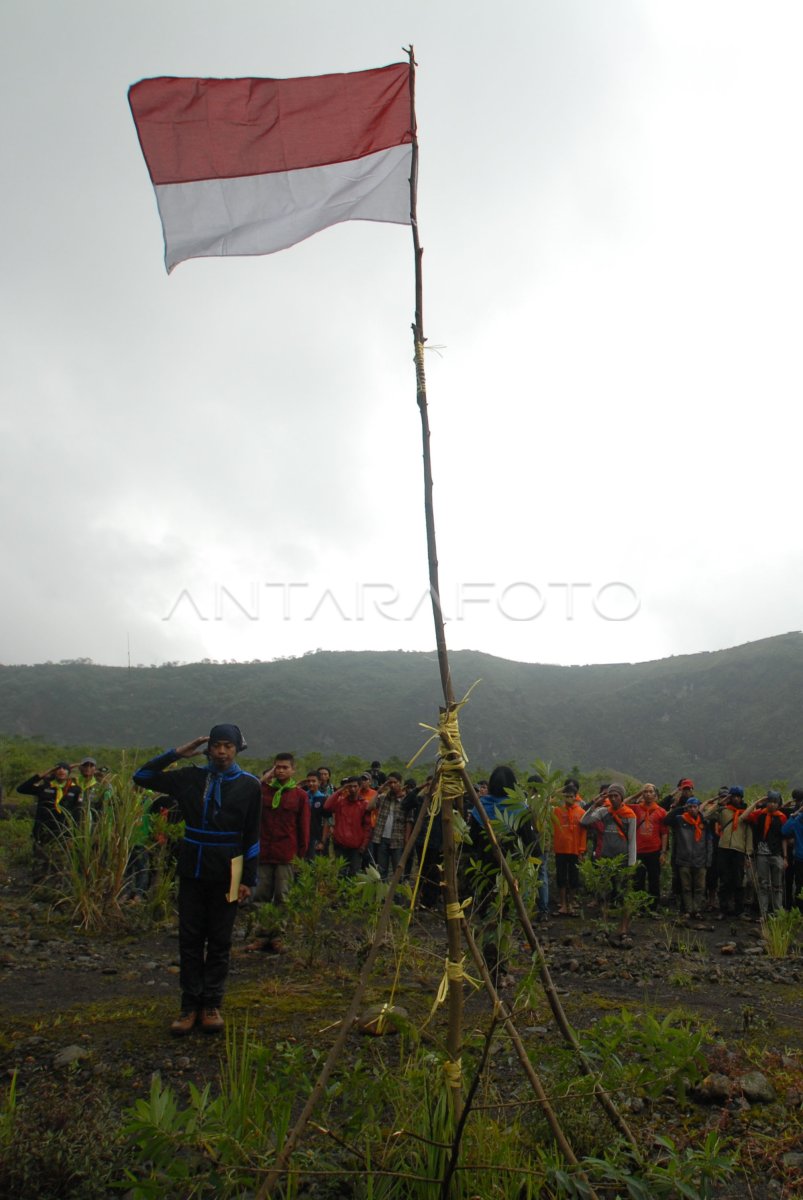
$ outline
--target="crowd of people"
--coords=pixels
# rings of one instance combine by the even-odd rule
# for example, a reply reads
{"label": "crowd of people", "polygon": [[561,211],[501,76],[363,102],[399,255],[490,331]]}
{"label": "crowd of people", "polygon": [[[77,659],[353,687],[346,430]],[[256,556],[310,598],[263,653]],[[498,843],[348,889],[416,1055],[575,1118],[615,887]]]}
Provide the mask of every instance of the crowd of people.
{"label": "crowd of people", "polygon": [[[629,795],[623,783],[604,783],[593,798],[583,798],[578,779],[567,778],[555,795],[543,797],[540,777],[530,775],[524,790],[541,797],[541,803],[531,807],[520,798],[511,800],[517,781],[511,767],[500,766],[477,787],[480,802],[490,819],[499,821],[505,812],[516,818],[516,835],[541,862],[536,918],[576,915],[581,886],[581,860],[617,860],[623,867],[632,868],[630,885],[648,896],[648,912],[672,907],[691,920],[708,914],[717,919],[759,919],[796,905],[803,911],[803,789],[794,789],[786,804],[780,792],[771,789],[747,802],[742,786],[722,786],[711,798],[697,798],[692,779],[684,778],[662,798],[654,784],[646,783]],[[488,864],[495,861],[474,805],[468,815],[473,845]],[[557,888],[557,905],[550,907],[550,877]]]}
{"label": "crowd of people", "polygon": [[99,767],[96,758],[86,756],[76,764],[62,759],[44,773],[36,773],[18,785],[16,790],[19,794],[33,797],[36,802],[33,825],[33,868],[35,880],[44,876],[50,867],[49,849],[57,839],[67,835],[85,812],[89,818],[96,812],[109,792],[109,768]]}
{"label": "crowd of people", "polygon": [[[235,761],[246,745],[237,725],[225,724],[142,765],[132,777],[153,811],[171,805],[185,826],[177,852],[181,1009],[170,1030],[181,1037],[197,1026],[210,1034],[223,1029],[222,1003],[237,904],[286,906],[298,861],[328,855],[340,860],[344,876],[352,877],[372,864],[385,881],[398,866],[404,849],[415,833],[416,843],[406,869],[418,880],[417,904],[433,910],[443,903],[441,817],[416,825],[419,810],[431,793],[432,776],[419,783],[395,770],[385,774],[377,760],[359,774],[335,782],[328,766],[298,773],[292,753],[280,753],[258,779]],[[481,885],[483,862],[492,874],[496,861],[481,810],[498,828],[501,842],[517,840],[540,865],[536,918],[576,915],[580,891],[580,860],[615,860],[632,870],[634,887],[646,893],[653,911],[671,904],[687,917],[760,918],[803,903],[803,790],[793,790],[787,802],[773,789],[747,802],[741,786],[723,786],[710,798],[700,799],[688,777],[662,798],[652,783],[629,794],[620,782],[605,783],[592,799],[583,798],[578,779],[566,779],[555,795],[544,796],[543,780],[533,775],[519,788],[513,768],[501,765],[462,799],[470,843],[463,860],[472,859],[480,869],[471,885],[480,914],[493,888]],[[106,770],[89,756],[78,763],[63,761],[18,785],[17,792],[36,798],[33,832],[35,871],[47,863],[48,847],[86,813],[90,816],[110,793]],[[266,938],[261,949],[281,949],[279,932]],[[207,764],[175,767],[179,762],[204,754]],[[131,861],[141,869],[143,848],[134,846]],[[557,890],[557,904],[550,906],[550,878]]]}
{"label": "crowd of people", "polygon": [[[690,778],[680,778],[676,788],[661,799],[655,786],[649,782],[627,797],[625,787],[618,783],[605,784],[591,801],[583,801],[577,780],[567,779],[553,811],[555,870],[561,901],[558,913],[570,913],[572,898],[578,887],[577,864],[586,852],[597,858],[618,858],[635,869],[635,886],[649,895],[654,910],[663,902],[676,904],[685,916],[695,920],[707,912],[720,920],[738,918],[753,920],[797,905],[803,908],[800,895],[803,885],[803,790],[794,789],[787,804],[779,791],[770,789],[748,802],[741,785],[721,786],[713,797],[700,799]],[[661,896],[662,866],[671,864],[670,884],[666,897]]]}

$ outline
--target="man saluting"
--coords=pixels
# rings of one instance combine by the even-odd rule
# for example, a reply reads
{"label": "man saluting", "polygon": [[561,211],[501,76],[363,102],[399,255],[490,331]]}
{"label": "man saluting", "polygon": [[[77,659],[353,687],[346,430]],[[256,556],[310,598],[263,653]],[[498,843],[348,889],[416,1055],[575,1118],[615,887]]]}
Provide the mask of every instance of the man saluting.
{"label": "man saluting", "polygon": [[[186,1036],[198,1022],[206,1033],[220,1032],[225,1025],[220,1011],[228,968],[237,903],[247,899],[256,883],[261,797],[259,780],[236,765],[236,754],[246,747],[239,727],[230,723],[213,726],[208,737],[199,737],[178,748],[169,750],[141,766],[133,776],[136,785],[173,797],[186,826],[178,857],[181,1012],[170,1027],[173,1035]],[[196,756],[206,743],[207,765],[168,770],[174,762]]]}

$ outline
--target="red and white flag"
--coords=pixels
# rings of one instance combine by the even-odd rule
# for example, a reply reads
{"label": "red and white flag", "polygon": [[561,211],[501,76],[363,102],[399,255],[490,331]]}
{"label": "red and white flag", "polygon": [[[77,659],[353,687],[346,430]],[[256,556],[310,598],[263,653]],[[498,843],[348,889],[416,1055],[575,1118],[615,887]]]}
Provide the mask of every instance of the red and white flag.
{"label": "red and white flag", "polygon": [[163,227],[167,272],[183,260],[196,257],[268,254],[288,247],[332,225],[354,219],[410,224],[410,180],[413,136],[409,63],[359,72],[293,79],[203,79],[164,77],[143,80],[129,88],[129,102],[156,196]]}

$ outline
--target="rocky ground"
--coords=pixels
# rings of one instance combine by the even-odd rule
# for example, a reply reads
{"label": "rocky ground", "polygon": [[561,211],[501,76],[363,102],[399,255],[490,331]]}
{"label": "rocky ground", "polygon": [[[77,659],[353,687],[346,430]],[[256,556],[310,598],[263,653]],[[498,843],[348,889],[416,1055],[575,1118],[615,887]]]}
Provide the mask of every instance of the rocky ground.
{"label": "rocky ground", "polygon": [[[71,1189],[83,1137],[98,1140],[136,1098],[146,1094],[155,1071],[184,1095],[190,1082],[201,1085],[218,1077],[223,1042],[196,1032],[177,1042],[166,1030],[177,1009],[178,946],[174,927],[155,932],[141,925],[133,908],[126,928],[111,934],[89,935],[66,925],[45,900],[34,898],[22,878],[8,877],[0,893],[0,1080],[6,1093],[15,1077],[17,1113],[31,1128],[30,1169],[15,1176],[18,1197],[83,1194]],[[576,919],[554,919],[538,927],[546,957],[569,1017],[580,1031],[602,1016],[626,1008],[636,1012],[677,1013],[705,1027],[709,1071],[690,1108],[682,1113],[672,1097],[653,1107],[637,1097],[627,1101],[633,1120],[662,1129],[717,1128],[742,1155],[738,1186],[721,1196],[803,1198],[803,1081],[802,958],[771,959],[766,955],[757,923],[677,920],[670,915],[637,921],[625,945],[592,914]],[[299,951],[275,955],[247,950],[254,932],[239,922],[226,1009],[229,1022],[248,1022],[252,1034],[268,1043],[286,1039],[307,1040],[324,1049],[351,996],[364,944],[351,930],[331,935],[324,962],[310,971]],[[445,938],[440,920],[427,913],[412,923],[415,952],[403,966],[397,995],[414,1017],[428,1012],[443,969]],[[536,1007],[522,1020],[529,1039],[557,1039],[545,1005]],[[529,955],[523,947],[513,955],[500,982],[508,999],[527,969]],[[367,998],[366,1003],[384,999],[394,962],[390,953]],[[468,1000],[467,1019],[481,1024],[490,1009],[485,995],[474,995]],[[69,1153],[63,1154],[63,1131],[76,1130]],[[65,1159],[54,1176],[52,1158],[60,1153]]]}

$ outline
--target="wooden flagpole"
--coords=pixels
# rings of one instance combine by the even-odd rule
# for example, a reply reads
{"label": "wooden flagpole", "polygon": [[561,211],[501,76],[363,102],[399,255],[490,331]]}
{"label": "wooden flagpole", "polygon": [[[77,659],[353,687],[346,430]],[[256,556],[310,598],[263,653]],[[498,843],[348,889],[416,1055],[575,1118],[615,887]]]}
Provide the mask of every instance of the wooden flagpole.
{"label": "wooden flagpole", "polygon": [[423,249],[420,244],[417,213],[418,160],[419,154],[415,108],[415,63],[413,46],[407,49],[410,66],[410,87],[412,150],[410,186],[410,209],[415,265],[415,318],[413,328],[416,374],[416,396],[422,424],[426,532],[428,556],[430,593],[432,605],[439,667],[445,704],[451,707],[455,702],[450,673],[440,592],[433,500],[433,486],[424,356],[426,339],[423,322],[423,286],[422,269]]}
{"label": "wooden flagpole", "polygon": [[[421,419],[424,475],[424,495],[430,593],[440,674],[445,708],[441,714],[454,715],[456,707],[449,665],[440,590],[433,501],[433,486],[424,356],[426,340],[423,319],[423,282],[422,269],[423,249],[420,242],[417,211],[418,160],[419,154],[415,105],[415,66],[414,49],[411,44],[406,51],[409,59],[412,150],[410,185],[410,212],[415,264],[415,318],[412,326],[416,377],[416,397]],[[441,793],[441,816],[443,836],[443,863],[447,942],[448,1009],[447,1058],[444,1069],[450,1093],[455,1121],[459,1121],[463,1105],[461,1062],[463,1027],[462,924],[457,883],[457,863],[453,817],[453,787],[443,786]],[[441,754],[448,757],[449,747],[441,743]]]}

